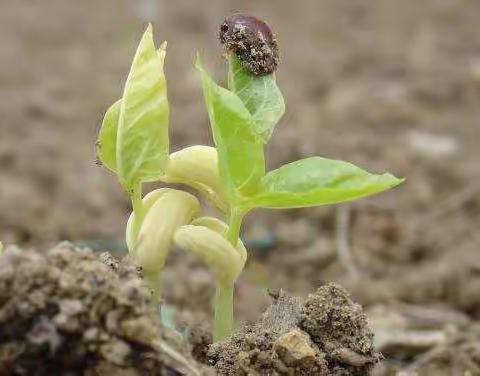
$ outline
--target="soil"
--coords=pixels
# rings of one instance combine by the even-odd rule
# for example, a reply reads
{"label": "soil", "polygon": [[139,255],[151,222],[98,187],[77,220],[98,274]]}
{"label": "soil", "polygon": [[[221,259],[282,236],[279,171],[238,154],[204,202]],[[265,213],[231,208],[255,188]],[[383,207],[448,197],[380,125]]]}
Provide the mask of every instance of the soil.
{"label": "soil", "polygon": [[352,302],[347,291],[335,284],[330,284],[320,288],[303,303],[281,291],[274,298],[274,303],[267,309],[259,323],[246,327],[229,340],[211,345],[208,357],[220,375],[368,375],[373,366],[381,359],[381,355],[374,350],[373,333],[368,326],[366,317],[358,304]]}
{"label": "soil", "polygon": [[9,248],[0,258],[0,375],[50,375],[54,374],[89,375],[112,375],[116,374],[133,375],[160,375],[207,374],[191,357],[179,335],[160,325],[158,312],[151,303],[151,293],[139,277],[136,267],[127,258],[121,264],[107,255],[105,262],[90,251],[77,249],[70,244],[64,243],[44,253]]}
{"label": "soil", "polygon": [[0,375],[48,375],[52,374],[109,375],[222,375],[367,375],[382,356],[374,350],[373,335],[361,306],[353,302],[345,289],[333,283],[320,288],[303,302],[281,291],[271,297],[275,299],[257,324],[248,326],[239,331],[230,339],[212,344],[211,338],[205,335],[185,336],[161,323],[160,306],[151,303],[151,292],[142,279],[142,272],[127,256],[120,261],[107,253],[97,255],[90,250],[77,248],[69,243],[63,243],[45,252],[27,251],[14,247],[7,248],[0,257]]}
{"label": "soil", "polygon": [[[242,10],[266,17],[275,32],[281,50],[277,77],[288,107],[268,147],[269,168],[306,156],[319,155],[348,160],[374,171],[388,170],[408,180],[394,191],[343,206],[285,211],[256,211],[247,216],[243,232],[250,255],[248,266],[237,286],[237,318],[251,328],[269,304],[268,290],[283,289],[303,302],[306,296],[332,280],[345,287],[363,307],[374,334],[375,349],[385,357],[372,370],[373,375],[449,375],[480,374],[479,326],[480,308],[480,258],[478,229],[480,225],[480,150],[477,143],[480,138],[480,35],[477,28],[480,5],[477,1],[433,0],[417,1],[371,0],[243,2],[212,0],[196,3],[185,0],[169,2],[115,0],[71,2],[55,0],[48,2],[0,1],[0,115],[0,238],[4,243],[44,250],[65,239],[101,252],[124,253],[123,233],[130,206],[115,177],[95,164],[95,133],[105,109],[118,97],[137,42],[146,22],[153,21],[157,41],[168,40],[167,73],[171,111],[172,151],[191,144],[211,144],[199,81],[192,67],[195,51],[200,49],[207,66],[223,78],[223,64],[217,34],[219,24],[231,11]],[[197,259],[174,250],[163,276],[167,288],[163,303],[179,330],[188,335],[198,359],[207,359],[213,278]],[[328,353],[310,333],[306,343],[328,359]],[[294,324],[292,338],[301,339],[307,331]],[[18,325],[18,335],[26,336],[33,327]],[[33,256],[44,267],[51,254]],[[53,317],[46,315],[48,324],[39,323],[40,328],[51,330]],[[246,347],[240,329],[236,341]],[[12,293],[1,288],[2,297]]]}

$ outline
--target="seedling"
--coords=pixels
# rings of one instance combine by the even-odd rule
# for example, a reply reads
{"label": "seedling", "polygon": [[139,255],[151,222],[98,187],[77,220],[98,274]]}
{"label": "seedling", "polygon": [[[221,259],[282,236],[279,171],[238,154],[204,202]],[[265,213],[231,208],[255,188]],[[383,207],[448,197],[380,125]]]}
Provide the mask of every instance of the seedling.
{"label": "seedling", "polygon": [[[287,209],[340,203],[380,192],[397,185],[403,181],[390,174],[372,174],[349,163],[320,157],[312,157],[296,161],[269,172],[265,170],[264,147],[285,110],[283,97],[276,83],[275,73],[278,63],[278,49],[275,37],[266,23],[256,18],[245,15],[235,15],[226,19],[220,28],[220,39],[225,48],[228,68],[228,88],[218,85],[206,71],[198,55],[195,64],[200,76],[215,147],[197,145],[169,154],[168,124],[169,112],[166,81],[163,69],[166,52],[166,42],[157,50],[153,42],[152,27],[148,27],[140,42],[127,79],[122,97],[107,110],[98,136],[97,149],[99,160],[108,168],[116,173],[121,184],[131,198],[133,211],[127,223],[126,240],[130,254],[140,266],[154,293],[152,299],[158,299],[160,292],[159,276],[172,245],[199,256],[212,270],[218,283],[215,300],[214,339],[218,340],[230,336],[234,328],[233,311],[234,285],[246,262],[247,252],[239,237],[242,221],[247,213],[254,208]],[[222,219],[200,216],[201,208],[196,197],[184,191],[168,188],[160,188],[142,197],[142,183],[155,182],[189,184],[213,203]]]}

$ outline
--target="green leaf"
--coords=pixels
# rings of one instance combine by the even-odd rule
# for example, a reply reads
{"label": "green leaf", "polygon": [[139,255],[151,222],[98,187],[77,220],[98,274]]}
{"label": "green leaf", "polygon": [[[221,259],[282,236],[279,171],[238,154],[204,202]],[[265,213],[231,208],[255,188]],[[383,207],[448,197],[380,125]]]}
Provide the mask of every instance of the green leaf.
{"label": "green leaf", "polygon": [[233,93],[217,85],[204,69],[199,58],[197,56],[196,67],[201,75],[205,100],[212,129],[214,141],[218,152],[220,177],[227,193],[233,201],[241,195],[248,196],[258,191],[261,179],[265,174],[265,164],[262,140],[252,130],[252,117],[240,99]]}
{"label": "green leaf", "polygon": [[229,68],[228,79],[229,89],[239,97],[252,116],[253,120],[254,130],[263,140],[265,144],[270,138],[275,126],[283,115],[285,111],[285,103],[281,92],[276,83],[275,74],[257,76],[244,69],[240,61],[237,57],[234,56],[229,59]]}
{"label": "green leaf", "polygon": [[97,155],[100,161],[108,168],[115,173],[117,168],[116,163],[116,148],[117,136],[118,122],[120,114],[121,100],[117,100],[107,111],[104,117],[97,139]]}
{"label": "green leaf", "polygon": [[293,208],[315,206],[343,202],[374,194],[393,187],[401,183],[404,179],[399,179],[388,173],[378,175],[370,173],[352,164],[347,162],[316,157],[311,157],[287,164],[268,173],[263,180],[263,192],[252,198],[251,203],[252,207],[278,208]]}
{"label": "green leaf", "polygon": [[149,25],[140,42],[127,79],[121,103],[118,126],[116,145],[116,165],[119,178],[125,189],[130,191],[138,182],[155,181],[163,174],[167,166],[169,145],[168,134],[169,107],[167,97],[165,76],[163,70],[166,48],[165,42],[157,52],[154,45],[151,25]]}

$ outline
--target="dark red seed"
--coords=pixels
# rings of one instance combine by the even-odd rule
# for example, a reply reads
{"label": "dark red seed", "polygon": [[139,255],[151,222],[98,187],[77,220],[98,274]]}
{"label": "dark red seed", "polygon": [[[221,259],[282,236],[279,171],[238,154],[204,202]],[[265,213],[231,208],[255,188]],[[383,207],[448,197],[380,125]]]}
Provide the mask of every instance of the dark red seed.
{"label": "dark red seed", "polygon": [[271,28],[263,21],[255,17],[245,14],[234,14],[224,20],[220,27],[219,36],[221,42],[227,51],[235,53],[241,61],[243,65],[247,70],[256,75],[269,74],[273,73],[276,69],[278,65],[278,47],[275,36],[272,32]]}

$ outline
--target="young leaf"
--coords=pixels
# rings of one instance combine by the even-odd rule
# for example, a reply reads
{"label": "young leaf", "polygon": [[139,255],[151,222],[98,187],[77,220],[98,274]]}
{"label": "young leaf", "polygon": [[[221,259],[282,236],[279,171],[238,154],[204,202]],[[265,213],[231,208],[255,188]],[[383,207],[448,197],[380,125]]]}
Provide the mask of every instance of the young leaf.
{"label": "young leaf", "polygon": [[119,178],[125,189],[130,190],[139,182],[154,181],[163,174],[167,166],[169,145],[168,138],[168,128],[169,108],[166,90],[166,82],[163,70],[166,47],[165,42],[157,52],[154,45],[151,25],[149,25],[140,42],[129,73],[121,102],[118,126],[116,148],[116,165]]}
{"label": "young leaf", "polygon": [[97,139],[97,155],[100,161],[108,168],[115,173],[117,168],[116,161],[116,148],[118,124],[120,114],[121,100],[117,100],[107,111],[104,117]]}
{"label": "young leaf", "polygon": [[255,133],[263,139],[264,143],[268,142],[275,126],[285,112],[285,103],[281,92],[276,83],[275,73],[257,76],[247,71],[243,66],[241,62],[236,56],[232,56],[229,60],[228,85],[230,90],[238,96],[252,116]]}
{"label": "young leaf", "polygon": [[197,57],[196,66],[201,75],[205,100],[212,129],[215,144],[218,152],[220,177],[227,193],[233,200],[241,194],[250,195],[258,191],[261,179],[265,173],[265,164],[262,140],[252,131],[252,117],[240,99],[233,93],[217,85],[203,68],[201,61]]}
{"label": "young leaf", "polygon": [[263,192],[252,198],[251,202],[253,207],[275,208],[293,208],[331,204],[347,201],[374,194],[396,186],[403,181],[387,173],[379,175],[372,174],[352,164],[347,162],[316,157],[311,157],[287,164],[268,173],[262,181],[263,185]]}

